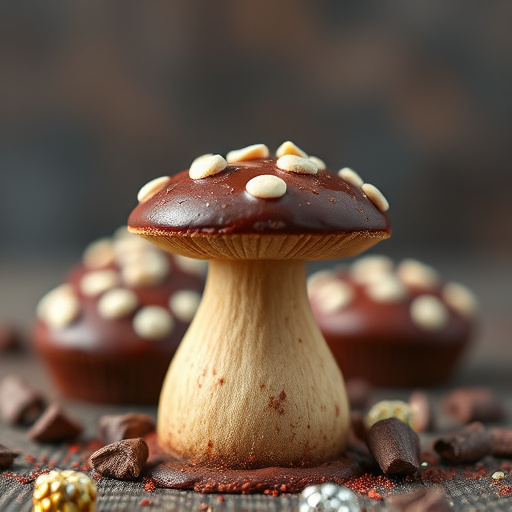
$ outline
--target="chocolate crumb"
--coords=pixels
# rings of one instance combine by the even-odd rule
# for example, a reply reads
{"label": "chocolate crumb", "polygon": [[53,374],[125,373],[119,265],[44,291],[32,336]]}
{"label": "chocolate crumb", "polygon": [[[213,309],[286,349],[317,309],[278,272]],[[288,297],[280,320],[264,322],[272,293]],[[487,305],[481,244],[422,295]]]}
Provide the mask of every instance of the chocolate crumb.
{"label": "chocolate crumb", "polygon": [[438,439],[434,443],[434,449],[443,459],[454,464],[467,463],[472,463],[478,461],[491,453],[491,434],[480,422],[474,422],[465,428],[446,435]]}
{"label": "chocolate crumb", "polygon": [[468,387],[456,389],[447,394],[442,402],[442,407],[445,413],[462,423],[468,423],[476,421],[483,422],[489,422],[499,420],[503,417],[504,412],[503,405],[496,395],[491,389],[483,387]]}
{"label": "chocolate crumb", "polygon": [[148,415],[136,413],[130,413],[121,415],[107,415],[102,417],[99,422],[99,433],[101,438],[106,445],[125,439],[141,437],[155,430],[155,425],[153,419]]}
{"label": "chocolate crumb", "polygon": [[420,488],[408,493],[396,495],[389,497],[388,501],[393,506],[393,510],[397,512],[448,512],[451,510],[443,491],[440,487],[433,487],[431,488]]}
{"label": "chocolate crumb", "polygon": [[512,428],[495,428],[491,429],[492,447],[491,452],[493,456],[508,458],[512,457]]}
{"label": "chocolate crumb", "polygon": [[396,418],[389,418],[376,422],[369,430],[367,436],[367,443],[370,451],[376,460],[385,475],[406,475],[411,474],[418,470],[419,466],[419,437],[407,424]]}
{"label": "chocolate crumb", "polygon": [[4,377],[0,382],[0,414],[6,423],[13,424],[21,424],[26,425],[34,422],[42,412],[45,406],[44,400],[37,390],[32,387],[28,382],[17,376],[13,375]]}
{"label": "chocolate crumb", "polygon": [[21,452],[17,450],[12,450],[0,444],[0,468],[4,469],[5,468],[10,468],[12,465],[14,460]]}
{"label": "chocolate crumb", "polygon": [[59,404],[52,404],[47,408],[43,414],[32,427],[27,434],[30,439],[40,442],[58,442],[75,439],[82,431],[82,426],[67,416],[64,412]]}
{"label": "chocolate crumb", "polygon": [[103,476],[112,477],[121,480],[134,480],[139,477],[143,467],[147,460],[149,453],[148,447],[144,439],[140,438],[122,440],[108,445],[93,453],[89,459],[90,463],[94,470]]}

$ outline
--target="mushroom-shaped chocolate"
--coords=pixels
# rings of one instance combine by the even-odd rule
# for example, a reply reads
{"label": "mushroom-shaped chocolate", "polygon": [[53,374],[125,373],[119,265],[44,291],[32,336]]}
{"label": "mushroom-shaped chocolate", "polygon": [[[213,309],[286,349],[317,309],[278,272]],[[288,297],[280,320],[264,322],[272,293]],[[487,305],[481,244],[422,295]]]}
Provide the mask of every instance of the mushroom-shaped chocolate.
{"label": "mushroom-shaped chocolate", "polygon": [[267,147],[260,144],[222,155],[206,155],[195,160],[188,171],[155,180],[144,186],[139,193],[139,204],[129,216],[129,229],[169,251],[195,258],[210,260],[206,289],[197,313],[170,366],[160,398],[158,425],[159,441],[165,449],[197,464],[235,468],[312,465],[336,458],[345,448],[349,425],[349,414],[343,378],[313,318],[306,291],[306,260],[353,256],[389,236],[389,224],[385,212],[388,203],[376,187],[364,183],[354,171],[344,169],[337,174],[325,170],[322,160],[307,155],[289,141],[280,147],[275,158],[270,157]]}

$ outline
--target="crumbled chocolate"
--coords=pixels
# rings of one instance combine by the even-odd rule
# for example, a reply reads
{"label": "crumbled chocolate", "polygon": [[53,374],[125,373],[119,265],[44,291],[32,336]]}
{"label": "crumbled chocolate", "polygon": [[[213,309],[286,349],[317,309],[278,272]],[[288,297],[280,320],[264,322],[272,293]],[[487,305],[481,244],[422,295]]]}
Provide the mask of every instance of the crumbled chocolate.
{"label": "crumbled chocolate", "polygon": [[491,433],[480,422],[474,422],[463,429],[446,435],[438,439],[434,443],[434,449],[443,459],[454,464],[467,463],[472,463],[478,461],[491,453]]}
{"label": "crumbled chocolate", "polygon": [[99,433],[101,438],[105,444],[111,444],[120,440],[141,437],[155,430],[155,425],[153,419],[148,415],[136,413],[129,413],[121,415],[107,415],[102,417],[99,422]]}
{"label": "crumbled chocolate", "polygon": [[47,408],[43,414],[32,427],[28,433],[28,437],[33,440],[40,442],[59,442],[74,439],[82,432],[82,426],[67,416],[58,404],[52,404]]}
{"label": "crumbled chocolate", "polygon": [[419,448],[420,444],[418,435],[404,422],[396,418],[389,418],[376,422],[369,430],[367,436],[367,443],[371,453],[375,458],[384,474],[389,475],[406,475],[411,474],[418,470],[419,466]]}
{"label": "crumbled chocolate", "polygon": [[425,392],[419,390],[412,393],[409,399],[409,404],[413,413],[413,427],[416,432],[420,432],[430,431],[434,429],[433,409],[429,397]]}
{"label": "crumbled chocolate", "polygon": [[44,409],[45,403],[43,398],[36,389],[33,388],[28,382],[17,376],[5,376],[0,382],[0,414],[5,422],[11,424],[21,424],[26,425],[34,422]]}
{"label": "crumbled chocolate", "polygon": [[492,446],[491,450],[492,456],[508,458],[512,457],[512,428],[495,428],[490,430],[492,439],[491,442]]}
{"label": "crumbled chocolate", "polygon": [[143,467],[147,460],[149,453],[148,447],[144,439],[140,438],[122,440],[103,447],[92,454],[89,460],[94,470],[103,476],[111,477],[122,480],[133,480],[139,477]]}
{"label": "crumbled chocolate", "polygon": [[394,511],[399,512],[449,512],[451,509],[445,496],[443,490],[439,487],[433,487],[431,488],[420,488],[408,493],[391,496],[388,500],[392,506]]}
{"label": "crumbled chocolate", "polygon": [[442,407],[445,413],[462,423],[469,423],[475,421],[484,422],[489,422],[498,420],[502,418],[504,413],[503,405],[496,395],[491,389],[483,387],[468,387],[456,389],[447,394],[442,403]]}
{"label": "crumbled chocolate", "polygon": [[5,468],[10,468],[12,465],[14,460],[21,452],[17,450],[12,450],[0,444],[0,468],[4,469]]}
{"label": "crumbled chocolate", "polygon": [[352,378],[346,381],[346,390],[351,410],[365,410],[369,405],[371,396],[372,388],[371,384],[367,380],[360,378]]}

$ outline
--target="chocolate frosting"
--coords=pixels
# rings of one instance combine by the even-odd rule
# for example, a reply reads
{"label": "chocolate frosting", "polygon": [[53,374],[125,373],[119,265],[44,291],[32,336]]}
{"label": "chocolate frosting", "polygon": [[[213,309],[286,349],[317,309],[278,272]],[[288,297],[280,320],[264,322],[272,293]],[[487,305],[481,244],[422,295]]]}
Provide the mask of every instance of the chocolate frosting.
{"label": "chocolate frosting", "polygon": [[[333,172],[321,170],[315,175],[293,173],[280,170],[276,165],[276,159],[268,158],[241,162],[230,165],[223,171],[215,175],[197,180],[190,179],[187,170],[171,177],[161,190],[148,200],[139,204],[130,215],[128,223],[130,227],[184,234],[330,234],[355,231],[390,232],[388,219],[359,187],[350,184]],[[281,198],[265,199],[253,197],[245,189],[247,182],[254,177],[263,174],[277,176],[287,183],[287,192]]]}

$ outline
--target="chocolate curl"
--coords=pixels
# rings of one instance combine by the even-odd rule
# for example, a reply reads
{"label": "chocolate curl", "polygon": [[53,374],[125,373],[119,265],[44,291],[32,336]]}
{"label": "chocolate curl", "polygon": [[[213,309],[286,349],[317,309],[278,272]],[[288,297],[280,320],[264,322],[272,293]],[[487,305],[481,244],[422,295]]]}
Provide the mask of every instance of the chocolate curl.
{"label": "chocolate curl", "polygon": [[473,463],[478,461],[491,453],[492,446],[491,441],[492,441],[491,434],[481,423],[475,422],[461,430],[449,434],[442,437],[435,441],[434,446],[434,450],[444,459],[449,462],[454,464],[467,463]]}
{"label": "chocolate curl", "polygon": [[491,451],[492,455],[497,457],[512,458],[512,428],[496,428],[491,430],[491,439],[492,447]]}
{"label": "chocolate curl", "polygon": [[44,409],[45,403],[43,398],[36,389],[35,389],[27,382],[21,378],[13,375],[4,377],[0,382],[0,414],[6,423],[27,425],[34,422]]}
{"label": "chocolate curl", "polygon": [[405,423],[395,418],[390,418],[376,422],[369,430],[367,436],[367,443],[370,451],[376,460],[385,475],[406,475],[411,474],[418,470],[419,466],[419,448],[420,444],[418,435]]}
{"label": "chocolate curl", "polygon": [[449,393],[444,399],[442,403],[442,407],[445,413],[462,423],[469,423],[474,421],[487,422],[495,421],[501,419],[504,413],[503,405],[492,390],[484,387],[469,387],[467,388],[459,388]]}

